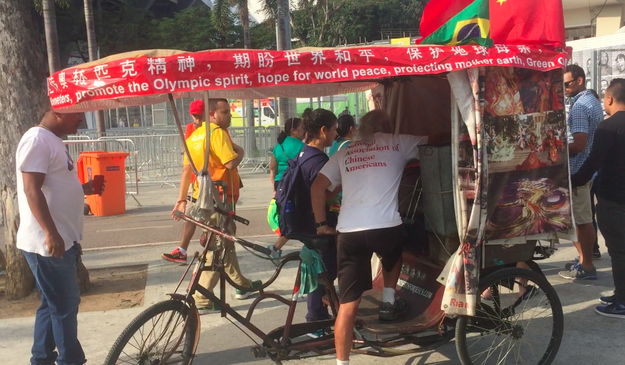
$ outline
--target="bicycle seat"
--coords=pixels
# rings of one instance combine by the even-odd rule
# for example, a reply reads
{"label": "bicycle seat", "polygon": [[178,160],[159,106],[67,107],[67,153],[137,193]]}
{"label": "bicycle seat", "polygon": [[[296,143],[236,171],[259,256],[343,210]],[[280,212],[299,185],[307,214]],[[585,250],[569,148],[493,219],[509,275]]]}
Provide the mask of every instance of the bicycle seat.
{"label": "bicycle seat", "polygon": [[290,234],[288,238],[291,239],[300,241],[306,246],[311,249],[315,249],[324,250],[330,248],[333,244],[336,236],[328,235],[323,235],[297,234]]}

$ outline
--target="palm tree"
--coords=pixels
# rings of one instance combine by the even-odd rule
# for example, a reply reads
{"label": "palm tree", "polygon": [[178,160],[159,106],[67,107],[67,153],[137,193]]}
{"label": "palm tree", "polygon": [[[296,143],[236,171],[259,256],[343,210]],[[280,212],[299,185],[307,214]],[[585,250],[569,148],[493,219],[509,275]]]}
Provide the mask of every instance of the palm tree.
{"label": "palm tree", "polygon": [[2,140],[0,148],[0,206],[5,233],[6,273],[5,298],[12,300],[22,298],[30,294],[34,286],[34,278],[25,259],[16,246],[17,227],[20,221],[17,200],[17,192],[15,174],[15,154],[22,132],[30,128],[45,109],[48,102],[44,81],[46,76],[45,65],[45,57],[42,52],[43,46],[39,34],[40,29],[36,17],[32,15],[35,7],[32,1],[14,0],[2,0],[0,19],[3,29],[0,33],[0,53],[9,72],[0,72],[0,84],[12,86],[0,88],[0,104],[7,106],[0,115],[0,133]]}
{"label": "palm tree", "polygon": [[[213,8],[213,21],[217,30],[223,34],[227,31],[228,21],[230,18],[230,13],[229,6],[236,6],[240,21],[243,29],[244,39],[244,49],[251,49],[250,24],[250,17],[249,13],[248,0],[215,0]],[[247,116],[246,127],[254,127],[254,109],[253,100],[248,100],[246,103]],[[248,138],[250,145],[244,147],[247,151],[252,152],[257,150],[254,131],[252,134],[252,138]],[[260,104],[259,106],[259,114],[260,112]]]}
{"label": "palm tree", "polygon": [[56,18],[55,0],[42,0],[42,5],[45,30],[45,35],[47,50],[49,75],[51,75],[60,70],[60,57],[59,53]]}
{"label": "palm tree", "polygon": [[[98,58],[97,51],[97,46],[93,13],[92,0],[84,0],[84,11],[86,27],[89,60],[90,62],[94,61]],[[96,124],[98,132],[98,136],[101,137],[105,136],[105,129],[104,113],[100,110],[95,113]]]}

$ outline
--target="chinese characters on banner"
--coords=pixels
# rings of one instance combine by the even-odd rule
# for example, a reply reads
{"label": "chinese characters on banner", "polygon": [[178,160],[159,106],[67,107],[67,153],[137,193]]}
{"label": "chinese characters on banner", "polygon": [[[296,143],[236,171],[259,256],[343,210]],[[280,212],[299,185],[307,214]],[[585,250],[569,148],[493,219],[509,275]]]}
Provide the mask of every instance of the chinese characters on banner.
{"label": "chinese characters on banner", "polygon": [[58,72],[49,78],[50,99],[54,109],[60,109],[75,106],[74,110],[88,108],[80,105],[91,101],[130,98],[143,98],[153,95],[209,90],[234,90],[335,83],[340,82],[371,81],[398,76],[433,74],[489,65],[515,66],[544,71],[560,68],[568,62],[568,54],[557,50],[523,46],[499,46],[491,48],[476,46],[362,47],[338,49],[323,49],[308,51],[266,51],[222,50],[164,55],[158,51],[150,51],[140,56],[116,59],[109,57],[105,63],[96,62]]}

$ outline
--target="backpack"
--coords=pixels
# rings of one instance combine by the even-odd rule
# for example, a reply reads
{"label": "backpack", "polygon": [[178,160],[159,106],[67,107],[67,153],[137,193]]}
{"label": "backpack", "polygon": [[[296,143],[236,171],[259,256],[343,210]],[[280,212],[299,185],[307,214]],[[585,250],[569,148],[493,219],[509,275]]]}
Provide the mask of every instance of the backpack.
{"label": "backpack", "polygon": [[278,209],[279,223],[280,232],[282,236],[287,237],[292,233],[308,233],[315,234],[314,229],[311,233],[310,220],[314,220],[312,213],[310,198],[310,194],[305,192],[308,188],[303,179],[301,172],[301,166],[309,159],[305,157],[301,158],[299,153],[294,160],[287,157],[288,166],[278,184],[278,188],[276,191],[275,198]]}

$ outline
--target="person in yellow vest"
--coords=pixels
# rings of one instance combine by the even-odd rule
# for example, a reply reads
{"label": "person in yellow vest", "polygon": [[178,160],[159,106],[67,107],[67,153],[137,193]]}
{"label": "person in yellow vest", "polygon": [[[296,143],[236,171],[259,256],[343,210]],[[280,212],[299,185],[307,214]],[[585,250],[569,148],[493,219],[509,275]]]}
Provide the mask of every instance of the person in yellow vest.
{"label": "person in yellow vest", "polygon": [[[232,142],[227,130],[231,123],[231,115],[229,103],[226,99],[210,99],[209,104],[209,125],[210,147],[208,166],[208,171],[213,181],[223,181],[227,183],[227,203],[234,209],[239,196],[240,182],[237,168],[244,156],[244,149]],[[229,277],[238,285],[245,288],[257,288],[262,285],[262,281],[252,281],[243,276],[240,269],[233,241],[224,241],[224,268]],[[206,152],[206,123],[203,123],[186,141],[192,161],[198,169],[203,169]],[[173,212],[186,210],[188,187],[194,174],[188,159],[185,155],[178,200],[172,212],[172,217],[176,218]],[[197,292],[194,296],[199,313],[203,314],[221,311],[219,307]],[[212,271],[203,271],[199,281],[200,285],[212,291],[218,282],[218,274]],[[244,300],[254,292],[237,289],[235,298]],[[199,187],[196,179],[192,201],[197,199],[199,194]],[[206,262],[212,262],[212,253],[208,253]],[[236,227],[232,224],[230,233],[235,234]],[[218,216],[214,215],[212,224],[216,223]]]}

